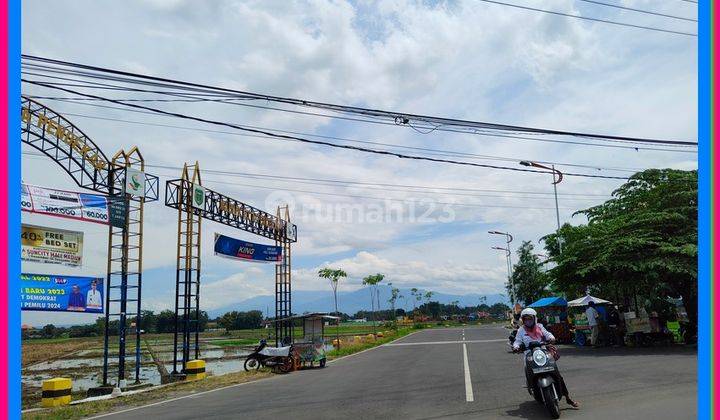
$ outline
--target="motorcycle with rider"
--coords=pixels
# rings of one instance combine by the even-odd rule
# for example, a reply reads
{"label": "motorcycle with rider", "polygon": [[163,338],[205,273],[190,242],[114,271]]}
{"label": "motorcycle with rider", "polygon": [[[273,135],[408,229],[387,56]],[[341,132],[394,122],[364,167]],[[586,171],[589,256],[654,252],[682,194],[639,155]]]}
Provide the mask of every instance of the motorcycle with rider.
{"label": "motorcycle with rider", "polygon": [[576,409],[580,405],[571,398],[564,379],[560,373],[556,361],[560,357],[554,345],[555,337],[541,324],[537,322],[537,312],[531,308],[522,309],[520,318],[521,322],[514,339],[512,346],[513,353],[523,353],[527,390],[537,401],[545,406],[552,418],[560,418],[559,402],[564,396],[567,403]]}

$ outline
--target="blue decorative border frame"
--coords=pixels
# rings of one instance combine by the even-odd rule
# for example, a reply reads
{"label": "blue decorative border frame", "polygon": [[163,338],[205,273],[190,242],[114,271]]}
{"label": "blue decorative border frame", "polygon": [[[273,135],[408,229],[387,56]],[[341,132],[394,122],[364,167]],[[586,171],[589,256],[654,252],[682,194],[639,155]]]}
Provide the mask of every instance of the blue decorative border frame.
{"label": "blue decorative border frame", "polygon": [[712,275],[711,221],[712,215],[712,114],[711,102],[712,98],[711,85],[712,35],[711,4],[713,0],[699,0],[698,7],[698,137],[699,144],[698,155],[699,188],[698,219],[699,246],[698,267],[698,320],[698,419],[712,419],[712,388],[711,383],[712,330],[711,305],[712,291],[711,287]]}
{"label": "blue decorative border frame", "polygon": [[[710,368],[712,358],[711,271],[712,163],[712,110],[711,106],[712,96],[711,88],[712,72],[712,0],[699,0],[698,5],[698,73],[699,173],[699,267],[698,280],[699,302],[698,387],[698,419],[712,419],[712,376]],[[7,419],[21,419],[21,339],[20,335],[21,317],[19,298],[15,292],[19,286],[20,266],[20,245],[17,239],[20,234],[20,222],[21,142],[12,141],[20,137],[20,65],[21,43],[21,0],[8,0],[7,32],[8,36],[8,129],[7,133],[8,173],[8,216],[7,295],[8,335],[7,386],[8,394]]]}
{"label": "blue decorative border frame", "polygon": [[19,297],[15,291],[19,288],[20,266],[20,226],[21,222],[20,209],[21,155],[21,142],[12,140],[20,139],[20,66],[21,44],[21,0],[8,0],[8,7],[8,115],[8,136],[7,140],[8,160],[8,202],[8,239],[8,283],[7,299],[8,303],[8,359],[7,363],[8,377],[8,419],[19,419],[21,415],[21,316]]}

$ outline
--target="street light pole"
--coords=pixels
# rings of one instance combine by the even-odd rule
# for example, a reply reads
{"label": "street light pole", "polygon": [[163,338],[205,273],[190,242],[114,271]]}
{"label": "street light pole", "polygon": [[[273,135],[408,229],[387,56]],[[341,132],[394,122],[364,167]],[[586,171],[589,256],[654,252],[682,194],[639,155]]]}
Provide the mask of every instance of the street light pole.
{"label": "street light pole", "polygon": [[494,246],[490,249],[503,250],[506,254],[506,266],[508,273],[508,283],[510,287],[510,296],[511,302],[514,306],[515,300],[515,296],[514,283],[513,285],[511,270],[509,262],[509,256],[510,252],[509,249],[501,247]]}
{"label": "street light pole", "polygon": [[[512,279],[513,270],[511,253],[510,246],[510,242],[512,242],[513,238],[509,233],[506,233],[507,256],[508,262],[508,268],[509,274]],[[514,289],[513,287],[513,291],[514,293]]]}
{"label": "street light pole", "polygon": [[558,250],[560,254],[562,251],[561,240],[559,236],[560,224],[559,211],[557,191],[557,185],[562,181],[563,177],[563,173],[555,168],[554,164],[549,167],[535,162],[529,161],[519,161],[520,165],[539,168],[550,170],[552,172],[553,180],[552,184],[553,184],[555,204],[556,210],[556,216],[557,228],[556,232],[558,235]]}
{"label": "street light pole", "polygon": [[502,250],[506,251],[506,260],[508,275],[508,283],[510,287],[510,295],[511,303],[514,304],[515,302],[515,289],[514,284],[512,278],[512,264],[511,257],[510,244],[513,240],[513,236],[506,232],[494,231],[490,231],[487,233],[491,234],[504,235],[506,238],[506,248],[498,247],[491,247],[494,249]]}

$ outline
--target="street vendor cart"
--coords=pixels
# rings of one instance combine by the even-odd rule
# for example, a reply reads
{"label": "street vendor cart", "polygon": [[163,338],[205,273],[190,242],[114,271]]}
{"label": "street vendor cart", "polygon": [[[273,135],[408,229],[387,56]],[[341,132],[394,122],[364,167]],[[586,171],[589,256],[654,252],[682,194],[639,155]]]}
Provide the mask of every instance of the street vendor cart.
{"label": "street vendor cart", "polygon": [[538,314],[538,318],[548,331],[554,335],[558,343],[565,344],[573,343],[573,337],[567,315],[567,301],[561,297],[546,297],[538,300],[528,306],[536,310]]}
{"label": "street vendor cart", "polygon": [[573,307],[577,310],[569,315],[572,316],[575,333],[575,344],[579,346],[584,346],[591,340],[587,337],[592,333],[584,311],[591,301],[597,305],[598,312],[602,314],[606,311],[601,306],[609,304],[613,302],[588,295],[567,302],[568,308],[572,311]]}
{"label": "street vendor cart", "polygon": [[[291,343],[297,357],[298,368],[302,366],[309,367],[318,366],[322,368],[326,363],[326,357],[324,327],[326,322],[340,320],[335,316],[331,316],[325,313],[312,313],[275,320],[275,322],[290,322],[292,334],[291,337]],[[302,327],[302,337],[295,337],[294,333],[298,327]]]}

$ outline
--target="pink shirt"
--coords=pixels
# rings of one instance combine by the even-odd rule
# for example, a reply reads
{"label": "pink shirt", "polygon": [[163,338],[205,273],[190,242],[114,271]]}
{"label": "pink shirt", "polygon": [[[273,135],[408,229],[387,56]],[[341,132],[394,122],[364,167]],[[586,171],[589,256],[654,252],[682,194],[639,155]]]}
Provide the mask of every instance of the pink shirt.
{"label": "pink shirt", "polygon": [[536,323],[534,328],[529,331],[525,326],[521,326],[518,330],[513,346],[515,349],[519,349],[521,344],[524,344],[526,348],[529,346],[530,342],[537,341],[546,342],[551,341],[556,339],[550,332],[546,330],[542,324]]}

